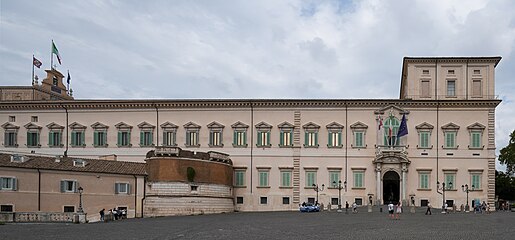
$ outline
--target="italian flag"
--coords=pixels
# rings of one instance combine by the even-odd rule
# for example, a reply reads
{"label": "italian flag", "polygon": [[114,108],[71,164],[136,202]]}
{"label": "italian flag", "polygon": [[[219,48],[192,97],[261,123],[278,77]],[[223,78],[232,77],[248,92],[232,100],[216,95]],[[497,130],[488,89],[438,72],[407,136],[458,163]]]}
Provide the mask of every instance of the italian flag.
{"label": "italian flag", "polygon": [[57,58],[58,61],[60,65],[62,64],[61,61],[61,57],[57,48],[54,42],[52,40],[52,53],[55,54],[56,54]]}

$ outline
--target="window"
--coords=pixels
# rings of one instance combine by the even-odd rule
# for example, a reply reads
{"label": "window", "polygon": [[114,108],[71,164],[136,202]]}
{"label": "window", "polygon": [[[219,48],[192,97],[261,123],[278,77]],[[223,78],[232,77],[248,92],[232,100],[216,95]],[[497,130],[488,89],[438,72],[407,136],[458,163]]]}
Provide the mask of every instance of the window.
{"label": "window", "polygon": [[475,70],[477,69],[473,70],[473,73],[476,74],[481,74],[481,71],[479,70]]}
{"label": "window", "polygon": [[237,186],[242,187],[240,186],[245,186],[245,171],[243,170],[236,170],[235,173],[235,184],[233,185]]}
{"label": "window", "polygon": [[455,70],[448,70],[448,74],[455,74]]}
{"label": "window", "polygon": [[362,202],[363,202],[362,198],[355,198],[354,202],[357,204],[355,205],[362,206]]}
{"label": "window", "polygon": [[267,170],[260,170],[258,171],[259,177],[259,187],[269,187],[269,171]]}
{"label": "window", "polygon": [[63,209],[64,212],[75,212],[75,206],[64,206]]}
{"label": "window", "polygon": [[475,132],[471,132],[471,148],[481,148],[481,137],[482,133],[477,131],[473,131]]}
{"label": "window", "polygon": [[430,81],[428,80],[422,80],[421,83],[421,97],[426,98],[430,97]]}
{"label": "window", "polygon": [[238,204],[242,204],[245,202],[243,200],[245,199],[242,197],[236,197],[236,203]]}
{"label": "window", "polygon": [[9,122],[15,122],[16,121],[16,117],[14,116],[9,116]]}
{"label": "window", "polygon": [[327,145],[329,148],[333,148],[342,147],[342,131],[340,130],[338,131],[334,130],[330,130],[328,133],[328,145]]}
{"label": "window", "polygon": [[87,165],[87,162],[85,160],[81,159],[74,159],[73,162],[73,166],[78,167],[83,167]]}
{"label": "window", "polygon": [[51,130],[49,133],[49,141],[48,143],[49,147],[61,147],[63,146],[61,142],[62,140],[62,134],[60,130]]}
{"label": "window", "polygon": [[6,130],[4,134],[4,146],[7,147],[16,147],[18,146],[17,141],[17,131],[8,131]]}
{"label": "window", "polygon": [[72,130],[71,135],[71,146],[74,147],[84,147],[85,145],[85,134],[83,130]]}
{"label": "window", "polygon": [[131,137],[131,132],[129,131],[120,131],[119,130],[117,140],[118,138],[117,145],[119,147],[128,147],[132,146],[131,141],[130,143]]}
{"label": "window", "polygon": [[225,126],[219,123],[215,122],[211,122],[211,123],[207,125],[207,126],[209,130],[209,146],[212,147],[223,147],[223,130]]}
{"label": "window", "polygon": [[315,204],[315,198],[310,197],[310,199],[309,197],[307,203],[314,204]]}
{"label": "window", "polygon": [[282,170],[281,173],[281,187],[291,187],[291,180],[292,172],[289,170]]}
{"label": "window", "polygon": [[288,197],[283,197],[282,199],[282,203],[286,205],[290,204],[290,198]]}
{"label": "window", "polygon": [[192,192],[197,192],[198,190],[198,186],[192,186],[194,185],[190,186],[191,193]]}
{"label": "window", "polygon": [[364,186],[364,171],[353,171],[353,176],[354,182],[353,187],[356,188],[363,188]]}
{"label": "window", "polygon": [[60,184],[61,188],[61,192],[77,192],[77,181],[73,180],[61,180]]}
{"label": "window", "polygon": [[430,174],[429,172],[419,172],[419,189],[430,189],[430,182],[429,178]]}
{"label": "window", "polygon": [[247,147],[247,133],[248,125],[247,125],[239,121],[231,125],[232,129],[233,127],[233,147]]}
{"label": "window", "polygon": [[429,74],[429,70],[425,69],[423,71],[422,69],[422,74]]}
{"label": "window", "polygon": [[130,184],[128,183],[115,183],[115,193],[118,194],[130,194]]}
{"label": "window", "polygon": [[53,80],[53,84],[54,86],[58,86],[58,81],[57,77],[54,76],[52,79]]}
{"label": "window", "polygon": [[308,148],[311,147],[315,148],[319,146],[318,139],[318,134],[320,126],[312,122],[310,122],[302,126],[303,127],[305,132],[304,143],[304,147]]}
{"label": "window", "polygon": [[31,122],[38,122],[38,116],[31,116]]}
{"label": "window", "polygon": [[420,136],[419,143],[419,148],[429,148],[430,131],[423,131],[419,133],[419,138]]}
{"label": "window", "polygon": [[339,198],[333,198],[335,197],[331,198],[331,205],[339,205]]}
{"label": "window", "polygon": [[397,136],[398,131],[400,126],[400,121],[395,117],[391,114],[390,115],[385,121],[384,124],[384,145],[391,146],[397,146],[399,143]]}
{"label": "window", "polygon": [[271,131],[272,126],[264,122],[259,122],[261,123],[256,124],[257,137],[257,141],[256,146],[259,147],[270,147],[271,145],[270,139]]}
{"label": "window", "polygon": [[293,138],[292,140],[293,135],[294,125],[287,122],[284,122],[280,124],[279,123],[278,127],[280,131],[279,134],[279,147],[289,147],[293,146]]}
{"label": "window", "polygon": [[163,146],[176,146],[176,131],[164,131],[163,134]]}
{"label": "window", "polygon": [[472,96],[475,97],[481,97],[482,95],[482,81],[479,79],[474,79],[472,82]]}
{"label": "window", "polygon": [[471,188],[473,187],[475,189],[482,189],[481,182],[482,174],[480,173],[472,173],[471,176]]}
{"label": "window", "polygon": [[260,197],[260,204],[267,204],[267,197]]}
{"label": "window", "polygon": [[4,190],[15,191],[17,190],[17,179],[13,177],[0,177],[0,190]]}
{"label": "window", "polygon": [[0,212],[13,212],[13,205],[0,205]]}
{"label": "window", "polygon": [[358,147],[359,148],[364,147],[364,132],[358,131],[356,132],[354,132],[354,147]]}
{"label": "window", "polygon": [[445,148],[456,148],[456,132],[446,132],[444,133],[445,137]]}
{"label": "window", "polygon": [[104,130],[96,130],[98,131],[94,131],[94,146],[97,147],[107,147],[107,132]]}
{"label": "window", "polygon": [[145,130],[140,132],[140,146],[145,147],[153,146],[153,132],[151,131]]}
{"label": "window", "polygon": [[185,146],[188,147],[200,147],[199,140],[199,134],[201,126],[196,124],[192,122],[189,122],[183,126],[185,128],[186,132],[186,141]]}
{"label": "window", "polygon": [[455,80],[448,80],[447,83],[447,96],[451,96],[450,97],[456,96],[456,88],[455,84],[456,84]]}
{"label": "window", "polygon": [[328,186],[332,186],[333,188],[337,188],[340,180],[340,171],[329,171],[329,182]]}
{"label": "window", "polygon": [[38,147],[40,146],[39,141],[39,131],[30,131],[32,132],[27,132],[27,147]]}
{"label": "window", "polygon": [[456,183],[456,173],[444,173],[445,184],[445,188],[449,190],[454,190],[457,184]]}
{"label": "window", "polygon": [[420,202],[420,206],[423,207],[427,207],[429,202],[429,200],[425,199],[421,199]]}
{"label": "window", "polygon": [[316,185],[317,172],[315,171],[306,171],[306,178],[305,187],[310,188],[312,188],[315,183]]}
{"label": "window", "polygon": [[366,135],[366,131],[368,127],[365,123],[357,122],[349,126],[351,127],[352,133],[353,138],[351,146],[354,148],[366,148],[366,138],[365,140]]}

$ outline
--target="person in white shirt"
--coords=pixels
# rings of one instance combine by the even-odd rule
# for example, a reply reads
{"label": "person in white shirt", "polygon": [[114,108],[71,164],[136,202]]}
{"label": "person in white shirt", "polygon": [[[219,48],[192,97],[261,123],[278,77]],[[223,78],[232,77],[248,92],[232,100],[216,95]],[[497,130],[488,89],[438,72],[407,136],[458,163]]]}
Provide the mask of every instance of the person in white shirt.
{"label": "person in white shirt", "polygon": [[394,219],[394,206],[392,202],[391,201],[388,205],[388,209],[390,218],[393,219]]}

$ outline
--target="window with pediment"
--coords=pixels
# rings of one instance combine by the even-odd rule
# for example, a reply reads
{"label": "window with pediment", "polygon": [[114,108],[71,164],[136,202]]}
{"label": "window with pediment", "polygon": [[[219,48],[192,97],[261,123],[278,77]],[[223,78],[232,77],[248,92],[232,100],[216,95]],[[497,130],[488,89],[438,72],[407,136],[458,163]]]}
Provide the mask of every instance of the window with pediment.
{"label": "window with pediment", "polygon": [[350,127],[352,132],[353,138],[353,142],[351,146],[354,148],[365,148],[367,147],[366,142],[366,132],[368,128],[369,127],[365,124],[361,122],[357,122],[349,126]]}
{"label": "window with pediment", "polygon": [[307,148],[316,148],[319,146],[318,139],[319,132],[320,126],[312,122],[309,122],[303,125],[304,133],[304,147]]}
{"label": "window with pediment", "polygon": [[272,125],[268,124],[264,122],[261,122],[255,125],[256,128],[257,138],[256,146],[259,147],[271,147],[271,143],[270,139],[271,137],[271,133]]}
{"label": "window with pediment", "polygon": [[117,146],[120,147],[131,147],[132,145],[131,140],[131,136],[132,126],[129,125],[123,122],[121,122],[115,125],[118,131],[117,140]]}
{"label": "window with pediment", "polygon": [[199,137],[201,126],[192,122],[188,122],[188,123],[182,126],[185,128],[186,134],[186,141],[185,146],[188,147],[200,147],[199,138]]}
{"label": "window with pediment", "polygon": [[62,138],[64,126],[62,126],[53,122],[47,125],[48,130],[49,128],[48,142],[48,146],[51,147],[61,147],[63,146],[62,142]]}
{"label": "window with pediment", "polygon": [[293,135],[294,125],[288,122],[284,122],[278,125],[279,131],[279,147],[292,147],[293,145]]}
{"label": "window with pediment", "polygon": [[18,147],[17,137],[18,137],[19,126],[14,125],[8,122],[2,125],[2,127],[4,130],[4,147]]}
{"label": "window with pediment", "polygon": [[32,123],[29,123],[24,126],[26,128],[27,132],[27,139],[26,146],[30,148],[37,148],[41,147],[40,143],[40,139],[41,127],[37,125]]}
{"label": "window with pediment", "polygon": [[207,125],[207,126],[209,130],[209,146],[212,147],[222,147],[224,146],[223,141],[223,131],[225,126],[217,122],[214,121]]}
{"label": "window with pediment", "polygon": [[415,127],[417,129],[418,135],[418,143],[417,148],[422,149],[430,149],[432,148],[431,141],[431,136],[434,126],[426,122],[420,124]]}
{"label": "window with pediment", "polygon": [[231,125],[232,129],[233,127],[233,147],[247,147],[247,131],[249,126],[239,121]]}
{"label": "window with pediment", "polygon": [[441,127],[444,135],[444,143],[443,148],[452,149],[456,149],[459,147],[457,143],[457,137],[458,131],[460,127],[457,125],[451,122]]}
{"label": "window with pediment", "polygon": [[84,147],[86,146],[85,141],[85,132],[87,127],[76,122],[73,123],[69,125],[69,127],[71,130],[71,146],[74,147]]}
{"label": "window with pediment", "polygon": [[485,127],[485,126],[477,122],[467,127],[468,130],[470,135],[470,140],[469,149],[483,149],[484,147],[482,144],[482,138]]}
{"label": "window with pediment", "polygon": [[107,140],[108,126],[99,122],[97,122],[90,126],[93,128],[93,146],[96,147],[107,147],[108,145]]}
{"label": "window with pediment", "polygon": [[162,142],[163,146],[177,146],[176,139],[177,141],[177,134],[178,126],[170,122],[166,122],[160,125],[160,126],[163,132],[163,140]]}
{"label": "window with pediment", "polygon": [[139,145],[142,147],[149,147],[154,146],[153,138],[153,134],[155,127],[155,126],[150,124],[146,122],[141,122],[143,123],[138,124],[138,126],[140,130],[140,141]]}
{"label": "window with pediment", "polygon": [[334,122],[331,123],[327,125],[326,126],[326,127],[328,131],[328,142],[327,146],[330,148],[340,148],[343,146],[342,141],[342,134],[343,128],[344,126],[338,123]]}

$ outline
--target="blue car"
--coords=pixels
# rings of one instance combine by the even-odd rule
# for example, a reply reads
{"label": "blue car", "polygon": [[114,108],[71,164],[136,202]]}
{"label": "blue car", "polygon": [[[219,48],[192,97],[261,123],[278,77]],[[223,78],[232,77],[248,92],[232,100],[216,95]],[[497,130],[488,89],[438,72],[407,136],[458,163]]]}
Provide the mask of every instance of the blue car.
{"label": "blue car", "polygon": [[310,203],[306,203],[308,204],[301,205],[300,208],[300,212],[318,212],[320,211],[320,207],[318,205],[314,205]]}

